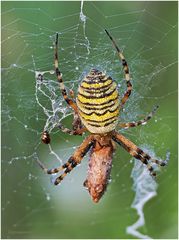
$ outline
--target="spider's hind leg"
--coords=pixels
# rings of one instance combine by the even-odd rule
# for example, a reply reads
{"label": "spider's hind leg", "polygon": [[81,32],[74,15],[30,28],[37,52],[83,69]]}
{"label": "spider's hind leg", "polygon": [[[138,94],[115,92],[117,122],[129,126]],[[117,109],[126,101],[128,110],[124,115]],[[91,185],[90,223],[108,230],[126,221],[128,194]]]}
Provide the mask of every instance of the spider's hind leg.
{"label": "spider's hind leg", "polygon": [[108,31],[105,28],[105,31],[108,36],[112,42],[117,52],[118,56],[120,59],[122,63],[123,68],[126,82],[127,88],[127,89],[123,96],[121,100],[120,106],[122,109],[124,105],[128,99],[131,94],[132,90],[131,78],[130,77],[128,64],[122,52],[118,46],[117,45],[115,41]]}
{"label": "spider's hind leg", "polygon": [[69,98],[67,94],[67,93],[63,80],[61,71],[59,70],[58,61],[58,32],[56,35],[55,47],[54,51],[55,49],[54,58],[55,66],[55,70],[60,89],[64,99],[67,103],[73,110],[77,112],[77,108],[76,103],[72,100],[74,99]]}

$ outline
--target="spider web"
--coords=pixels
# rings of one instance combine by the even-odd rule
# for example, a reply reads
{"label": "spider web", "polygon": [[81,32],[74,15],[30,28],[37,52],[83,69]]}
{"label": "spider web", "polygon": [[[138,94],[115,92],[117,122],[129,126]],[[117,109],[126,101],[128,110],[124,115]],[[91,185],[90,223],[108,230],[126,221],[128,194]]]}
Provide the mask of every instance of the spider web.
{"label": "spider web", "polygon": [[[177,2],[31,2],[2,2],[2,9],[2,238],[125,238],[177,238],[177,130],[177,36]],[[54,47],[55,33],[59,32],[59,63],[67,90],[76,92],[80,82],[93,66],[110,75],[118,84],[120,95],[126,90],[126,86],[121,65],[111,42],[104,32],[104,28],[108,29],[124,53],[129,65],[133,84],[133,91],[120,116],[121,123],[142,119],[156,104],[160,105],[159,111],[146,126],[120,131],[152,156],[165,160],[167,149],[171,154],[169,165],[158,173],[157,184],[148,174],[146,168],[141,165],[139,161],[134,161],[125,151],[118,147],[114,156],[111,180],[108,190],[99,204],[94,205],[82,185],[86,175],[88,161],[88,157],[56,188],[52,184],[56,176],[46,176],[37,165],[37,159],[50,168],[55,167],[67,161],[85,137],[75,136],[69,136],[61,132],[56,126],[61,123],[70,128],[72,119],[72,112],[62,98],[54,71]],[[40,140],[43,129],[50,131],[52,141],[50,145],[43,145]],[[172,16],[168,16],[168,12],[173,12]]]}

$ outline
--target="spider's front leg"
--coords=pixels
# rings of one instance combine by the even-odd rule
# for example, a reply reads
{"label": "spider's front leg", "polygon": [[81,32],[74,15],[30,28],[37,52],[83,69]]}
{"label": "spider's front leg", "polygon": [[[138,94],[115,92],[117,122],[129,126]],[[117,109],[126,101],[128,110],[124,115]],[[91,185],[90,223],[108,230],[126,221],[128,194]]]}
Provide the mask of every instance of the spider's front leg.
{"label": "spider's front leg", "polygon": [[45,173],[50,174],[58,173],[59,171],[64,170],[63,174],[62,174],[58,177],[56,179],[54,183],[56,185],[58,185],[68,173],[72,171],[74,167],[76,167],[81,161],[86,154],[93,145],[94,143],[94,139],[93,135],[89,135],[76,150],[74,153],[65,164],[57,168],[49,169],[47,169],[38,159],[37,161],[39,165],[45,172]]}
{"label": "spider's front leg", "polygon": [[112,137],[114,141],[118,143],[120,145],[134,157],[139,160],[144,164],[148,166],[147,167],[150,172],[152,176],[156,176],[156,173],[155,173],[153,168],[150,162],[154,163],[161,166],[165,166],[167,163],[167,161],[164,161],[156,159],[152,159],[150,155],[149,155],[139,148],[132,142],[126,138],[122,135],[116,132],[114,132]]}

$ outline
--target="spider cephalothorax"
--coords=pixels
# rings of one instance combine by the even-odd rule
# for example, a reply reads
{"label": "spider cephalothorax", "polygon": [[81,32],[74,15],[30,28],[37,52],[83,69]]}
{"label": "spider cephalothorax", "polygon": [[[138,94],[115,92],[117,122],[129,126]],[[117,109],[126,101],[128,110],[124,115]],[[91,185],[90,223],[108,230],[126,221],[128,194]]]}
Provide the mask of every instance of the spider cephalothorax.
{"label": "spider cephalothorax", "polygon": [[[50,169],[45,168],[43,164],[39,161],[38,162],[42,169],[49,174],[57,173],[62,170],[65,172],[55,179],[54,185],[58,185],[69,172],[81,162],[86,153],[90,150],[90,157],[87,178],[84,185],[88,190],[94,202],[98,202],[106,189],[110,175],[112,163],[112,156],[115,149],[115,143],[117,143],[127,151],[134,157],[146,165],[152,176],[156,175],[152,165],[154,163],[162,166],[166,166],[166,161],[152,159],[149,155],[139,148],[132,142],[115,130],[117,125],[122,128],[128,128],[146,124],[146,123],[154,114],[158,107],[157,105],[144,119],[137,122],[123,123],[118,123],[119,116],[119,112],[123,107],[130,95],[132,90],[132,86],[130,78],[128,65],[122,53],[109,33],[105,30],[117,51],[119,57],[122,63],[124,71],[127,89],[122,98],[119,100],[119,95],[115,81],[110,77],[96,69],[91,69],[88,75],[84,78],[79,87],[76,99],[68,97],[62,78],[62,75],[58,67],[58,34],[56,35],[55,52],[55,69],[61,92],[66,102],[74,111],[73,130],[65,128],[62,125],[58,126],[62,131],[72,135],[82,135],[86,130],[90,133],[66,163],[58,168]],[[42,135],[42,141],[48,145],[50,142],[50,134],[45,130]]]}

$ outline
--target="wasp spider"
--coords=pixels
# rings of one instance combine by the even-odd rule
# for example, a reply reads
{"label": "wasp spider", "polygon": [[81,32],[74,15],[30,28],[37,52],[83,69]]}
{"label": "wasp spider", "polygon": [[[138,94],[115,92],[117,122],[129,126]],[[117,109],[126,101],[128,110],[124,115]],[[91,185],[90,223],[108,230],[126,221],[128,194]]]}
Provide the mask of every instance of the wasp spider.
{"label": "wasp spider", "polygon": [[[73,126],[72,130],[59,126],[63,132],[73,135],[82,135],[86,130],[90,133],[65,164],[59,167],[51,169],[47,169],[40,161],[39,163],[40,167],[48,174],[58,173],[60,171],[64,172],[55,180],[54,184],[57,185],[63,180],[65,176],[75,168],[82,160],[86,154],[90,149],[90,157],[87,178],[84,183],[84,185],[88,190],[94,202],[98,202],[105,191],[109,180],[112,163],[112,158],[115,148],[115,143],[117,143],[125,149],[130,155],[139,160],[146,165],[152,176],[155,176],[156,174],[152,165],[154,163],[164,167],[166,165],[166,161],[154,159],[138,147],[132,142],[115,130],[117,126],[124,128],[128,128],[146,124],[146,123],[153,115],[157,109],[158,106],[146,117],[138,122],[118,123],[119,113],[123,107],[130,95],[132,90],[132,86],[129,73],[129,68],[124,56],[107,30],[104,30],[112,42],[122,63],[127,87],[126,91],[120,101],[119,94],[116,83],[111,77],[96,69],[91,69],[88,75],[84,78],[79,86],[76,101],[72,95],[68,96],[63,82],[62,75],[58,66],[58,33],[56,34],[55,51],[55,70],[60,89],[64,99],[74,112]],[[50,142],[50,137],[48,132],[44,131],[42,135],[42,141],[48,145]]]}

